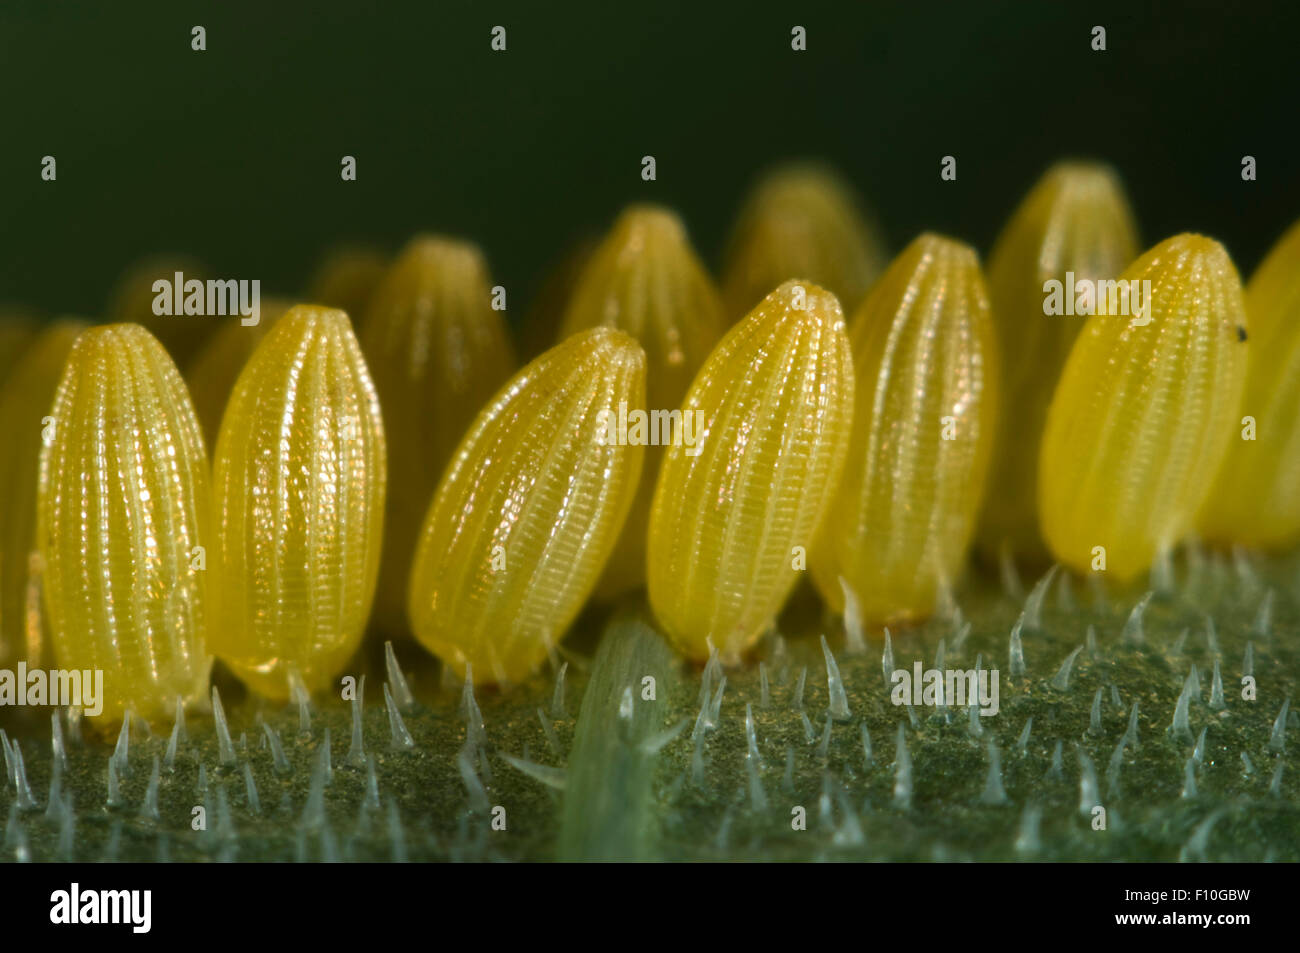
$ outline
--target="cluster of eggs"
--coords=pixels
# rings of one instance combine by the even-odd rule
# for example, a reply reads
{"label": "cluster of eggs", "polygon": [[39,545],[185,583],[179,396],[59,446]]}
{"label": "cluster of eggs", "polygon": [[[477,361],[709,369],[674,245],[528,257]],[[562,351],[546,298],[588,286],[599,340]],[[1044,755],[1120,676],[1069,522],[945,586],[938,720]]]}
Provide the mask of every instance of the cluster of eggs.
{"label": "cluster of eggs", "polygon": [[[525,321],[526,339],[552,344],[520,369],[482,253],[466,242],[420,235],[391,264],[365,252],[328,260],[303,305],[266,301],[260,324],[151,315],[152,268],[122,287],[111,325],[56,321],[39,331],[0,325],[0,430],[10,441],[0,474],[0,661],[52,659],[60,668],[105,670],[104,718],[154,717],[204,695],[213,654],[259,695],[322,690],[343,671],[368,628],[412,634],[462,677],[510,684],[536,671],[589,598],[614,599],[644,587],[659,625],[685,657],[737,659],[770,626],[805,566],[829,607],[885,623],[926,617],[962,573],[970,547],[1132,580],[1193,533],[1220,542],[1279,548],[1300,539],[1300,226],[1281,239],[1245,291],[1223,246],[1199,235],[1176,235],[1139,256],[1132,214],[1114,173],[1095,163],[1064,163],[1050,169],[1011,217],[991,253],[987,281],[975,250],[954,239],[923,233],[889,263],[846,187],[824,169],[793,167],[765,179],[739,217],[719,289],[672,212],[651,205],[628,208],[600,243],[577,251]],[[1044,289],[1065,276],[1102,287],[1150,285],[1141,321],[1099,293],[1087,318],[1048,314]]]}

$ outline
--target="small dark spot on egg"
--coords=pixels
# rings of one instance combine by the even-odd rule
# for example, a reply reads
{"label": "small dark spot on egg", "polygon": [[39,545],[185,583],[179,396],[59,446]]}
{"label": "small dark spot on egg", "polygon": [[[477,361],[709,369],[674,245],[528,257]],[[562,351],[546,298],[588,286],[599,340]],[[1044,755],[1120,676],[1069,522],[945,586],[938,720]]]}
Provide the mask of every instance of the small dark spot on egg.
{"label": "small dark spot on egg", "polygon": [[1247,339],[1247,330],[1242,326],[1237,324],[1237,334],[1239,342],[1245,342]]}

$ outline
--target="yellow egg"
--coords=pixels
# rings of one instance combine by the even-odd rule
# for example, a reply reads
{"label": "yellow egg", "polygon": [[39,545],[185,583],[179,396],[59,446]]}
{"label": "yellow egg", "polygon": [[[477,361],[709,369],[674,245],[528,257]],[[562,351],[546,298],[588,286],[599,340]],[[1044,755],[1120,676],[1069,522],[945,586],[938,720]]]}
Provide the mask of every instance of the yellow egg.
{"label": "yellow egg", "polygon": [[772,289],[791,278],[815,282],[838,296],[847,314],[853,311],[886,263],[883,243],[874,226],[865,221],[852,188],[832,170],[816,163],[796,163],[773,170],[758,183],[742,210],[729,243],[722,280],[725,301],[732,319],[748,313]]}
{"label": "yellow egg", "polygon": [[388,266],[386,256],[374,249],[362,246],[344,246],[332,250],[319,264],[308,285],[305,299],[346,312],[353,320],[359,320],[365,313],[372,295]]}
{"label": "yellow egg", "polygon": [[[680,406],[690,382],[720,337],[726,323],[719,293],[691,246],[681,220],[672,212],[658,207],[641,205],[626,210],[594,253],[573,294],[561,335],[566,337],[585,328],[603,325],[624,331],[634,337],[646,351],[647,405],[642,410],[674,411]],[[645,585],[646,534],[654,485],[663,455],[661,446],[647,449],[645,470],[633,508],[598,588],[598,594],[609,599]]]}
{"label": "yellow egg", "polygon": [[986,288],[975,251],[961,242],[925,233],[913,241],[888,268],[854,317],[852,337],[857,394],[848,462],[828,520],[812,554],[813,578],[826,601],[838,612],[845,607],[841,578],[854,590],[863,618],[888,622],[921,618],[931,613],[944,586],[953,584],[963,568],[985,484],[997,411],[995,335]]}
{"label": "yellow egg", "polygon": [[[187,366],[222,319],[214,315],[202,314],[156,314],[154,306],[162,293],[170,299],[177,294],[183,306],[186,283],[193,281],[206,282],[210,276],[202,263],[189,255],[151,256],[130,267],[119,279],[112,291],[107,311],[110,321],[139,323],[161,341],[174,361],[180,366]],[[155,286],[159,281],[168,283],[166,292],[160,292]],[[206,283],[203,302],[206,309]],[[181,276],[179,286],[176,282],[177,275]]]}
{"label": "yellow egg", "polygon": [[566,249],[561,256],[546,269],[541,283],[532,296],[519,329],[520,353],[526,361],[534,359],[557,342],[571,297],[597,245],[596,236],[584,235]]}
{"label": "yellow egg", "polygon": [[120,721],[126,709],[147,719],[160,718],[179,697],[186,702],[205,696],[210,666],[204,639],[210,623],[208,560],[211,501],[207,459],[198,423],[181,377],[162,345],[138,324],[118,324],[84,330],[72,348],[52,406],[40,457],[37,537],[42,567],[45,615],[58,669],[103,671],[102,711],[85,713],[109,723]]}
{"label": "yellow egg", "polygon": [[299,304],[284,314],[271,328],[240,374],[221,425],[214,463],[217,550],[214,562],[220,581],[218,607],[210,633],[211,648],[252,690],[277,700],[290,696],[290,672],[295,670],[309,691],[322,691],[344,668],[361,640],[370,610],[379,563],[385,489],[385,437],[375,388],[346,314],[340,311]]}
{"label": "yellow egg", "polygon": [[406,631],[406,591],[420,527],[441,474],[475,416],[516,368],[515,357],[500,311],[494,310],[492,285],[482,253],[471,243],[433,236],[419,236],[410,242],[375,290],[361,333],[362,346],[374,376],[384,414],[389,450],[389,483],[385,539],[376,607],[376,623],[387,632]]}
{"label": "yellow egg", "polygon": [[72,346],[87,325],[79,321],[63,319],[48,326],[23,353],[22,360],[0,388],[0,438],[7,450],[0,457],[0,560],[0,665],[11,665],[23,659],[33,668],[45,663],[39,618],[39,573],[33,573],[33,555],[36,551],[37,483],[43,432],[48,425],[51,405]]}
{"label": "yellow egg", "polygon": [[1045,313],[1045,285],[1053,280],[1077,289],[1097,280],[1116,279],[1138,253],[1133,217],[1117,175],[1105,164],[1064,161],[1050,168],[1017,208],[995,244],[988,265],[989,290],[1000,355],[1000,411],[989,480],[993,491],[986,494],[977,534],[980,550],[993,561],[1005,551],[1030,561],[1043,562],[1049,557],[1037,523],[1037,466],[1041,436],[1051,398],[1066,359],[1086,317]]}
{"label": "yellow egg", "polygon": [[288,299],[268,298],[261,301],[259,319],[256,324],[246,325],[237,317],[227,317],[201,348],[184,373],[203,432],[206,446],[214,450],[222,417],[236,380],[248,360],[271,326],[293,304]]}
{"label": "yellow egg", "polygon": [[1123,273],[1113,302],[1098,295],[1099,313],[1088,318],[1068,358],[1048,412],[1039,465],[1039,521],[1054,558],[1078,572],[1104,572],[1123,582],[1138,577],[1189,533],[1237,428],[1246,364],[1246,315],[1238,273],[1221,244],[1196,234],[1171,237],[1145,253]]}
{"label": "yellow egg", "polygon": [[1300,540],[1300,223],[1295,225],[1279,240],[1252,277],[1244,293],[1250,324],[1245,391],[1226,457],[1199,520],[1200,533],[1211,541],[1271,549],[1283,548]]}
{"label": "yellow egg", "polygon": [[519,371],[487,405],[460,444],[435,493],[423,526],[409,589],[409,616],[418,640],[462,676],[470,665],[475,682],[516,683],[534,671],[562,636],[597,582],[634,498],[645,448],[624,440],[613,426],[621,402],[635,408],[644,404],[645,356],[639,345],[625,333],[597,327],[569,338]]}
{"label": "yellow egg", "polygon": [[681,424],[664,459],[654,496],[648,540],[648,595],[657,619],[679,651],[694,659],[706,659],[714,647],[728,660],[735,659],[772,624],[806,563],[806,553],[838,482],[846,456],[853,411],[854,378],[850,346],[842,310],[834,295],[811,282],[788,281],[771,293],[721,340],[696,376],[683,403]]}

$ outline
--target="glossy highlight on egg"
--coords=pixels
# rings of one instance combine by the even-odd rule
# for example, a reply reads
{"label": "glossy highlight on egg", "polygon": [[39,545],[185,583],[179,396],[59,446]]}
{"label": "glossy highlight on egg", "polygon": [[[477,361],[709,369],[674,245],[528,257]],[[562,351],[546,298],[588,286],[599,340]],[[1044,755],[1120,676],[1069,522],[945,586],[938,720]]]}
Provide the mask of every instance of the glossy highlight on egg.
{"label": "glossy highlight on egg", "polygon": [[85,329],[72,346],[54,399],[40,457],[36,539],[40,553],[45,620],[59,669],[103,672],[103,696],[97,713],[86,713],[103,725],[116,724],[127,711],[151,720],[206,694],[210,662],[207,641],[212,615],[208,554],[213,544],[208,463],[198,422],[180,374],[161,344],[139,324],[116,324]]}
{"label": "glossy highlight on egg", "polygon": [[[1300,226],[1285,235],[1243,291],[1227,249],[1202,235],[1176,235],[1134,260],[1136,226],[1116,172],[1100,162],[1054,164],[1008,218],[985,271],[973,246],[924,232],[881,271],[879,242],[848,187],[823,166],[787,166],[766,177],[740,212],[718,288],[675,211],[646,202],[626,206],[600,241],[575,244],[544,301],[552,345],[519,371],[510,313],[481,248],[465,240],[421,232],[390,262],[373,249],[345,249],[325,259],[310,286],[360,313],[266,296],[257,325],[212,316],[152,316],[176,352],[189,354],[183,383],[163,344],[138,324],[0,323],[0,431],[15,449],[0,462],[0,495],[32,502],[0,513],[0,661],[63,659],[113,672],[109,711],[152,717],[204,695],[210,654],[257,695],[276,700],[326,692],[357,663],[366,636],[415,639],[454,676],[513,687],[563,655],[561,643],[579,615],[640,608],[684,659],[740,664],[779,620],[801,578],[825,609],[873,632],[920,624],[961,593],[972,550],[1131,583],[1193,536],[1213,546],[1282,549],[1300,538],[1300,416],[1294,412]],[[202,270],[179,257],[127,273],[112,311],[140,313],[149,277]],[[1046,288],[1064,280],[1103,288],[1092,315],[1050,313]],[[744,318],[728,328],[730,309],[779,274]],[[1146,283],[1150,296],[1107,298],[1104,289]],[[822,275],[858,303],[849,314]]]}
{"label": "glossy highlight on egg", "polygon": [[215,449],[221,421],[235,383],[247,362],[275,321],[293,305],[288,299],[268,298],[261,302],[259,320],[254,324],[246,324],[241,320],[228,320],[213,332],[183,372],[210,452]]}
{"label": "glossy highlight on egg", "polygon": [[472,243],[440,236],[422,235],[411,240],[373,290],[360,331],[361,342],[384,412],[389,458],[389,484],[383,554],[376,604],[377,626],[391,633],[405,633],[406,590],[421,524],[436,485],[462,437],[481,408],[516,369],[515,352],[500,310],[495,309],[493,285],[483,253]]}
{"label": "glossy highlight on egg", "polygon": [[990,564],[1007,554],[1028,564],[1050,562],[1037,521],[1037,478],[1040,441],[1055,383],[1086,317],[1046,313],[1046,282],[1076,283],[1116,279],[1138,253],[1135,222],[1120,180],[1112,168],[1096,162],[1064,161],[1052,166],[1017,207],[993,246],[986,270],[1001,370],[999,411],[989,483],[977,532],[979,547]]}
{"label": "glossy highlight on egg", "polygon": [[[1039,464],[1039,518],[1046,541],[1057,561],[1080,573],[1106,573],[1122,582],[1134,579],[1162,559],[1191,532],[1231,442],[1236,438],[1249,344],[1246,309],[1238,273],[1222,244],[1203,236],[1184,233],[1165,240],[1142,255],[1120,277],[1135,290],[1128,308],[1099,300],[1100,311],[1088,318],[1067,360],[1048,411]],[[1148,305],[1133,305],[1139,288]]]}
{"label": "glossy highlight on egg", "polygon": [[[624,211],[590,259],[572,295],[560,337],[564,338],[588,327],[605,326],[624,331],[636,339],[647,355],[646,411],[672,411],[679,407],[693,378],[727,326],[721,298],[709,274],[691,246],[682,221],[669,210],[653,206],[634,206]],[[612,598],[645,585],[646,536],[650,507],[663,453],[661,445],[647,446],[644,475],[633,507],[597,591],[603,598]]]}
{"label": "glossy highlight on egg", "polygon": [[844,468],[853,413],[854,375],[850,345],[842,310],[835,296],[812,282],[787,281],[766,296],[748,316],[724,336],[697,375],[680,409],[700,421],[695,446],[676,440],[665,455],[652,506],[647,554],[649,599],[656,618],[679,651],[692,659],[706,660],[714,649],[733,662],[771,626],[792,588]]}
{"label": "glossy highlight on egg", "polygon": [[[1300,179],[1297,137],[1299,3],[834,3],[830,4],[206,3],[0,3],[1,128],[0,251],[0,871],[15,863],[1,934],[21,953],[32,924],[71,944],[135,936],[296,945],[419,944],[426,925],[543,926],[563,907],[555,890],[456,890],[447,911],[413,863],[930,864],[933,881],[885,885],[864,941],[1029,943],[1146,923],[1197,927],[1239,945],[1292,899],[1266,881],[1300,859]],[[615,901],[605,913],[636,937],[671,942],[672,919]],[[790,894],[729,919],[743,927],[806,915],[811,896]],[[1134,877],[1145,863],[1232,864],[1227,877]],[[704,913],[726,898],[708,892],[675,896]]]}
{"label": "glossy highlight on egg", "polygon": [[212,471],[215,497],[213,571],[218,575],[217,608],[209,634],[210,649],[254,691],[274,699],[289,698],[294,677],[310,692],[320,692],[343,671],[360,642],[369,618],[379,564],[386,482],[385,434],[376,390],[347,316],[342,311],[300,304],[283,315],[258,346],[238,378],[221,425]]}
{"label": "glossy highlight on egg", "polygon": [[998,408],[996,346],[988,295],[975,249],[949,238],[927,233],[914,240],[887,269],[852,321],[857,397],[845,471],[828,520],[811,554],[814,580],[825,601],[838,612],[845,609],[844,585],[852,590],[864,619],[888,623],[925,618],[933,611],[942,591],[954,587],[960,576],[984,490]]}
{"label": "glossy highlight on egg", "polygon": [[485,407],[461,443],[440,482],[424,520],[409,589],[409,620],[418,640],[463,678],[471,671],[475,682],[515,684],[537,670],[552,652],[593,589],[609,557],[636,494],[644,456],[644,445],[609,438],[611,414],[617,420],[620,405],[644,407],[646,363],[644,351],[629,335],[600,326],[573,335],[520,370]]}

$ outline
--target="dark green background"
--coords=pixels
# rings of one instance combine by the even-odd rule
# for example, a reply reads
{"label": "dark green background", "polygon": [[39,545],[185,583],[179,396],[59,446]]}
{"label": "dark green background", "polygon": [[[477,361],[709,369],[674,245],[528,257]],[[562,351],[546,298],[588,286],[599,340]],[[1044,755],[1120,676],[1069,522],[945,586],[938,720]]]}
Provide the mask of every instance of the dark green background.
{"label": "dark green background", "polygon": [[[942,230],[986,248],[1013,204],[1052,158],[1091,154],[1114,162],[1131,190],[1145,246],[1179,230],[1198,229],[1225,241],[1245,274],[1300,211],[1294,129],[1299,111],[1295,5],[1004,3],[542,3],[336,3],[236,2],[60,3],[5,0],[0,12],[0,223],[0,299],[54,311],[100,312],[115,276],[140,254],[192,251],[222,276],[262,279],[264,293],[300,289],[321,251],[342,239],[361,239],[394,248],[419,228],[463,234],[484,244],[498,280],[525,295],[566,243],[584,229],[603,227],[622,203],[639,198],[681,208],[701,249],[714,262],[738,203],[756,171],[778,158],[811,155],[834,161],[859,186],[896,248],[922,228]],[[508,52],[489,51],[489,30],[496,23],[508,27]],[[790,27],[797,22],[808,29],[808,52],[790,51]],[[1259,181],[1240,181],[1241,155],[1258,157]],[[1108,27],[1108,52],[1088,48],[1093,23]],[[657,156],[658,182],[640,181],[640,156]],[[957,156],[958,182],[940,182],[939,159]],[[343,154],[358,157],[358,182],[339,180]],[[57,157],[58,182],[40,181],[40,158]],[[207,27],[207,52],[190,51],[190,27]]]}

